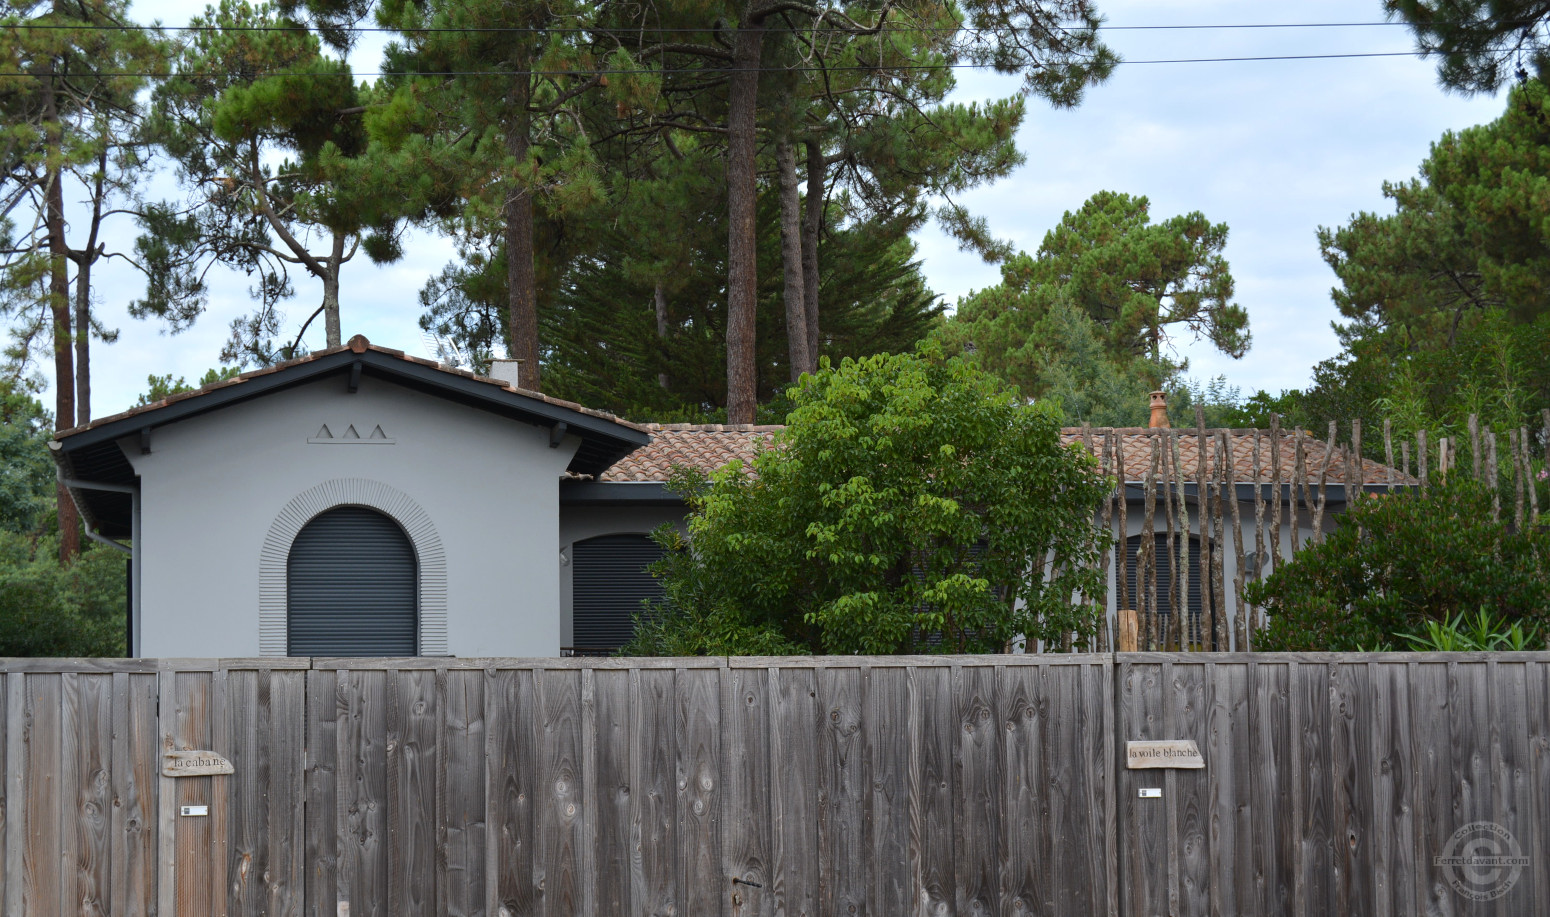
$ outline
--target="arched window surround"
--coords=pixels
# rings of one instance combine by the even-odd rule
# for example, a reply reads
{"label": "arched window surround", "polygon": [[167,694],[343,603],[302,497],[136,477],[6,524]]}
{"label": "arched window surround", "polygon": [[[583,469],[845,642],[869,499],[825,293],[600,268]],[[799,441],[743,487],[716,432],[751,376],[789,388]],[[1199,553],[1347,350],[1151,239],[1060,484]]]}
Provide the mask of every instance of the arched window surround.
{"label": "arched window surround", "polygon": [[409,537],[418,559],[419,647],[421,656],[444,656],[448,654],[447,614],[448,594],[446,560],[442,542],[430,517],[411,497],[384,483],[364,478],[342,478],[324,482],[297,495],[277,514],[265,538],[260,557],[259,586],[259,643],[261,656],[287,656],[287,568],[291,546],[300,530],[318,514],[340,506],[354,505],[373,509],[393,519]]}

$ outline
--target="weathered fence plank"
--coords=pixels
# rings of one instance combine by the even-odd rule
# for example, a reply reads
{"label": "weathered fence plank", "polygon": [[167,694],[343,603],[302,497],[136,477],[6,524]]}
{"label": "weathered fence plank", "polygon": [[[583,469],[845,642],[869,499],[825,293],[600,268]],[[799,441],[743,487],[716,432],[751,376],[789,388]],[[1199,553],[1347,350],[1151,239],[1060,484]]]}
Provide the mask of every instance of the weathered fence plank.
{"label": "weathered fence plank", "polygon": [[955,803],[953,761],[957,722],[953,717],[952,669],[938,666],[914,666],[910,674],[916,685],[911,734],[918,737],[911,766],[911,796],[915,801],[911,818],[910,859],[915,872],[916,914],[920,917],[952,912],[957,897],[954,864],[954,815]]}
{"label": "weathered fence plank", "polygon": [[339,854],[337,804],[338,781],[337,752],[338,707],[342,673],[326,671],[306,671],[306,758],[305,871],[304,904],[306,917],[337,917],[337,867]]}
{"label": "weathered fence plank", "polygon": [[998,833],[995,828],[1000,819],[1001,801],[998,761],[1001,732],[996,711],[995,670],[987,666],[953,667],[953,722],[958,724],[953,763],[955,787],[953,832],[957,903],[955,913],[966,915],[993,915],[999,906]]}
{"label": "weathered fence plank", "polygon": [[1206,774],[1209,814],[1208,845],[1214,853],[1210,892],[1219,913],[1230,914],[1254,912],[1254,826],[1255,804],[1250,792],[1253,748],[1249,718],[1252,707],[1248,665],[1243,663],[1208,664],[1205,683],[1210,700],[1206,713],[1205,738],[1200,747],[1212,763]]}
{"label": "weathered fence plank", "polygon": [[721,788],[719,722],[721,718],[719,683],[724,671],[686,668],[676,672],[676,730],[680,738],[678,745],[678,788],[677,807],[681,823],[679,897],[685,902],[684,913],[693,917],[714,917],[720,913],[722,902],[728,898],[730,879],[722,875],[719,820]]}
{"label": "weathered fence plank", "polygon": [[537,804],[534,814],[545,915],[568,917],[581,913],[583,811],[592,803],[580,790],[581,736],[581,671],[535,672],[542,714],[538,751]]}
{"label": "weathered fence plank", "polygon": [[863,717],[867,725],[864,770],[871,777],[868,816],[860,838],[871,849],[872,877],[867,913],[873,915],[908,914],[914,901],[908,860],[910,823],[909,766],[913,737],[910,731],[910,708],[912,689],[908,667],[878,666],[871,669],[866,692],[866,705]]}
{"label": "weathered fence plank", "polygon": [[845,914],[869,914],[867,904],[870,894],[868,868],[874,864],[864,831],[867,798],[870,794],[865,769],[865,748],[872,725],[864,720],[865,677],[861,667],[826,668],[817,671],[818,708],[821,718],[818,727],[816,784],[817,788],[817,844],[820,881],[819,909],[822,913]]}
{"label": "weathered fence plank", "polygon": [[1046,913],[1046,907],[1053,907],[1052,896],[1047,896],[1052,852],[1047,833],[1041,830],[1047,809],[1051,783],[1046,773],[1045,753],[1049,723],[1043,686],[1045,670],[1038,668],[1008,667],[1001,685],[1001,711],[1006,735],[1002,750],[1003,812],[1000,843],[1003,895],[1000,913]]}
{"label": "weathered fence plank", "polygon": [[814,917],[818,912],[819,876],[816,827],[819,803],[816,795],[818,714],[816,674],[812,669],[771,667],[769,671],[770,751],[771,787],[769,803],[773,844],[771,897],[773,914]]}
{"label": "weathered fence plank", "polygon": [[1369,664],[1372,720],[1371,733],[1373,764],[1371,821],[1373,913],[1393,917],[1417,913],[1414,884],[1403,881],[1416,873],[1416,852],[1410,840],[1415,830],[1415,812],[1410,800],[1414,780],[1408,666]]}
{"label": "weathered fence plank", "polygon": [[1332,802],[1332,850],[1335,866],[1335,899],[1342,912],[1354,916],[1372,914],[1374,909],[1373,880],[1373,812],[1371,806],[1371,785],[1373,777],[1371,750],[1372,718],[1370,706],[1371,692],[1367,665],[1331,665],[1329,694]]}
{"label": "weathered fence plank", "polygon": [[587,777],[594,821],[592,860],[595,873],[595,902],[599,913],[616,914],[634,913],[631,903],[631,802],[632,794],[630,708],[630,672],[621,670],[597,670],[593,676],[594,723],[596,728],[594,769]]}
{"label": "weathered fence plank", "polygon": [[632,813],[633,895],[636,913],[677,913],[682,899],[679,888],[677,796],[676,775],[678,764],[675,700],[675,671],[670,670],[644,670],[634,673],[633,695],[636,703],[631,744],[634,753],[632,785],[636,788],[635,809]]}
{"label": "weathered fence plank", "polygon": [[[1170,852],[1174,846],[1168,816],[1169,799],[1140,798],[1141,789],[1161,790],[1170,796],[1164,771],[1125,771],[1121,775],[1121,819],[1125,841],[1120,845],[1124,887],[1121,909],[1126,914],[1177,914],[1173,899],[1175,875],[1170,867]],[[1161,664],[1139,663],[1120,663],[1120,736],[1123,741],[1171,738],[1165,716]]]}
{"label": "weathered fence plank", "polygon": [[[1210,806],[1209,774],[1205,769],[1171,771],[1178,829],[1178,885],[1181,914],[1206,915],[1210,909],[1210,874],[1214,851],[1209,842],[1209,822],[1214,814]],[[1212,701],[1209,693],[1212,686],[1206,679],[1206,665],[1174,665],[1170,685],[1165,686],[1171,693],[1172,737],[1193,739],[1202,749],[1209,743],[1208,716]]]}

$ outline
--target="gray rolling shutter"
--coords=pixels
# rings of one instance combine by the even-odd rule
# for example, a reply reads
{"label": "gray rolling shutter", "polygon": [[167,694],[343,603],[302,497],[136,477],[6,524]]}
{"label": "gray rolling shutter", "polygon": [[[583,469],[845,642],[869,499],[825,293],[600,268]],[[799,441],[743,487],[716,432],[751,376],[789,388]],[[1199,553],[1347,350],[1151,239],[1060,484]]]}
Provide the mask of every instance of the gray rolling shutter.
{"label": "gray rolling shutter", "polygon": [[573,605],[573,652],[579,655],[609,654],[630,640],[633,635],[633,616],[641,610],[643,600],[661,596],[660,584],[646,572],[646,567],[662,557],[662,549],[643,534],[602,536],[577,542],[572,547]]}
{"label": "gray rolling shutter", "polygon": [[303,527],[293,543],[288,560],[288,654],[295,656],[412,656],[417,654],[417,565],[413,546],[399,526],[386,515],[361,507],[340,507],[320,514]]}
{"label": "gray rolling shutter", "polygon": [[[1193,535],[1189,537],[1188,602],[1189,641],[1199,646],[1209,635],[1203,631],[1200,569],[1198,563],[1200,544],[1198,536]],[[1176,554],[1173,565],[1169,561],[1166,534],[1156,534],[1154,543],[1157,568],[1157,596],[1158,612],[1166,622],[1177,602],[1177,588],[1172,577],[1173,569],[1177,562]],[[1127,573],[1128,595],[1120,598],[1122,606],[1140,610],[1141,598],[1146,595],[1144,584],[1138,583],[1138,558],[1142,536],[1136,535],[1126,539],[1124,561]],[[1116,545],[1116,555],[1121,547]],[[1122,562],[1117,555],[1116,563]],[[1175,551],[1179,548],[1176,540]]]}

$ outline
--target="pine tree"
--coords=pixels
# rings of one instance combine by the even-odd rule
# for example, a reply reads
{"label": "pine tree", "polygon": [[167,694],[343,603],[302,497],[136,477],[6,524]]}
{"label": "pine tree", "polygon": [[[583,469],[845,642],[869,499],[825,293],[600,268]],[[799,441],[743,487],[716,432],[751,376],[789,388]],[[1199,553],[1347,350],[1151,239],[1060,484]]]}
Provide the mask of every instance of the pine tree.
{"label": "pine tree", "polygon": [[[113,336],[93,314],[92,267],[109,254],[102,240],[103,223],[122,209],[141,175],[139,151],[131,138],[140,116],[139,95],[146,81],[142,75],[162,67],[164,49],[144,31],[115,28],[130,21],[123,0],[13,2],[0,17],[0,257],[0,305],[16,321],[13,374],[23,371],[37,345],[52,350],[56,425],[60,430],[90,420],[90,342],[93,335],[109,341]],[[62,560],[79,554],[78,515],[62,484],[57,493]],[[65,208],[84,192],[87,219],[77,222],[73,241]]]}
{"label": "pine tree", "polygon": [[[301,354],[303,336],[314,320],[322,316],[327,347],[343,343],[341,296],[343,268],[362,249],[376,262],[398,258],[396,218],[362,160],[368,146],[362,118],[372,95],[357,86],[346,63],[325,54],[318,36],[266,6],[226,0],[191,22],[171,77],[155,90],[156,116],[148,133],[173,159],[188,199],[148,207],[141,218],[145,233],[137,248],[150,277],[145,297],[130,306],[134,315],[164,317],[176,331],[197,319],[207,303],[206,273],[216,265],[238,269],[255,278],[256,311],[235,320],[221,359],[233,364],[265,364]],[[284,317],[279,304],[294,293],[291,271],[310,276],[322,286],[320,301],[286,343],[280,336]]]}
{"label": "pine tree", "polygon": [[1386,13],[1407,23],[1415,34],[1418,48],[1429,55],[1439,56],[1438,75],[1444,86],[1467,92],[1495,92],[1511,78],[1524,82],[1531,72],[1543,79],[1550,75],[1550,42],[1544,25],[1550,21],[1550,10],[1542,0],[1383,0]]}
{"label": "pine tree", "polygon": [[[1228,356],[1241,357],[1250,345],[1247,312],[1233,301],[1234,282],[1222,252],[1227,238],[1226,224],[1212,224],[1198,212],[1152,223],[1147,198],[1100,191],[1076,211],[1067,212],[1033,255],[1019,254],[1002,265],[1002,283],[967,296],[939,334],[957,346],[973,346],[983,366],[1030,395],[1039,397],[1055,385],[1051,373],[1063,362],[1089,359],[1082,341],[1090,336],[1101,342],[1104,355],[1120,379],[1145,379],[1151,387],[1163,386],[1188,365],[1174,361],[1169,343],[1183,332],[1209,341]],[[1065,314],[1074,310],[1084,321]]]}

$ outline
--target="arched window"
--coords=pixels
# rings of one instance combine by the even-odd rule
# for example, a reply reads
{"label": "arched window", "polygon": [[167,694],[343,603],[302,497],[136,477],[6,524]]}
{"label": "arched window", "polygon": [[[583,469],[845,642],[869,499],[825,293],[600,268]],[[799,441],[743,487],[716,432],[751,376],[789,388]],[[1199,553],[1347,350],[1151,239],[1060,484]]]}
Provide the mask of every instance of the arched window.
{"label": "arched window", "polygon": [[396,522],[382,513],[360,506],[342,506],[318,514],[299,531],[291,546],[287,566],[287,654],[294,656],[412,656],[417,654],[418,618],[417,561],[412,543]]}
{"label": "arched window", "polygon": [[602,536],[575,542],[572,549],[573,603],[573,631],[571,651],[578,655],[601,655],[611,653],[633,637],[633,616],[641,610],[643,599],[659,597],[662,593],[660,585],[646,570],[647,566],[662,557],[662,549],[647,536],[638,534],[620,534]]}

